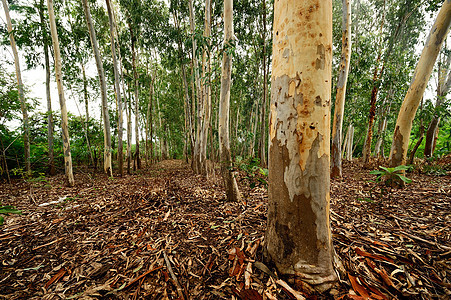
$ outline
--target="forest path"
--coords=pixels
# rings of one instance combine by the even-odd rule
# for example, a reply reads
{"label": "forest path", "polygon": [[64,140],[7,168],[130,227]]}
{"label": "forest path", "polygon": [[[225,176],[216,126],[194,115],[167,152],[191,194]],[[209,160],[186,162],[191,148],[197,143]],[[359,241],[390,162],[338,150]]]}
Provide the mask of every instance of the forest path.
{"label": "forest path", "polygon": [[[183,297],[187,299],[230,299],[234,296],[243,299],[262,299],[262,294],[269,294],[281,299],[290,299],[289,293],[269,278],[270,271],[263,265],[262,244],[266,222],[267,193],[263,187],[250,188],[245,173],[239,176],[244,198],[244,203],[227,203],[219,175],[209,179],[193,173],[188,165],[181,161],[170,160],[157,163],[132,175],[110,179],[102,174],[75,173],[76,187],[66,188],[63,175],[27,182],[19,180],[10,185],[0,183],[0,201],[4,204],[13,204],[24,211],[22,216],[7,216],[7,223],[0,228],[0,299],[136,299],[174,299]],[[422,298],[446,298],[450,288],[450,229],[451,176],[434,177],[416,173],[409,175],[414,181],[404,189],[379,193],[379,186],[368,181],[375,178],[355,163],[344,165],[344,179],[332,180],[331,207],[331,224],[335,248],[344,265],[347,273],[341,275],[342,282],[332,294],[316,298],[337,298],[352,289],[362,296],[367,294],[377,299],[389,299],[395,297]]]}

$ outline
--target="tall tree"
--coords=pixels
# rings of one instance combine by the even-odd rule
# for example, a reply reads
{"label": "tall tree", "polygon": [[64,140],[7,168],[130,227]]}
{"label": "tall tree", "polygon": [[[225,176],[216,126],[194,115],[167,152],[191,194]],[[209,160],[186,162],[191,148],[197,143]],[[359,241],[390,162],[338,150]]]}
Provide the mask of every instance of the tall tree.
{"label": "tall tree", "polygon": [[18,87],[18,94],[22,113],[23,117],[23,135],[24,149],[25,167],[26,173],[29,177],[31,174],[30,151],[29,132],[28,117],[27,106],[24,93],[20,64],[19,57],[13,32],[12,24],[9,12],[9,8],[6,0],[2,0],[4,10],[6,18],[8,31],[12,50],[14,58],[15,67],[17,83]]}
{"label": "tall tree", "polygon": [[443,41],[446,37],[448,32],[451,20],[451,0],[445,0],[440,10],[433,26],[430,32],[424,48],[416,68],[409,88],[400,109],[395,127],[390,154],[390,166],[397,166],[405,164],[406,160],[410,135],[414,118],[420,102],[422,98],[431,74],[434,64],[442,45]]}
{"label": "tall tree", "polygon": [[269,163],[269,196],[268,221],[266,236],[266,247],[268,258],[273,261],[279,272],[297,281],[304,281],[323,291],[329,288],[337,279],[333,266],[333,250],[329,220],[330,194],[330,111],[331,89],[332,33],[332,0],[323,1],[311,0],[302,1],[292,0],[280,0],[275,2],[274,15],[273,65],[272,70]]}
{"label": "tall tree", "polygon": [[[204,47],[202,59],[202,69],[201,80],[199,77],[198,72],[196,67],[197,63],[197,58],[193,62],[193,66],[195,75],[197,94],[197,101],[196,119],[197,121],[196,136],[193,157],[192,166],[195,172],[204,175],[208,175],[206,162],[207,158],[207,147],[208,131],[210,123],[211,111],[211,87],[209,75],[210,73],[210,59],[209,48],[210,44],[209,40],[211,33],[211,0],[205,0],[204,32],[203,36],[206,41],[206,46]],[[190,23],[192,35],[194,33],[194,15],[191,0],[190,2]],[[193,57],[196,57],[196,46],[193,42]]]}
{"label": "tall tree", "polygon": [[62,75],[61,58],[58,36],[55,19],[53,4],[53,0],[47,0],[48,11],[49,15],[50,28],[52,37],[53,48],[54,52],[55,70],[55,74],[58,91],[61,113],[61,124],[62,130],[63,146],[65,166],[65,171],[69,186],[74,186],[74,178],[72,168],[72,162],[70,146],[70,141],[68,127],[68,121],[66,103],[64,95],[64,91]]}
{"label": "tall tree", "polygon": [[46,78],[46,88],[47,110],[48,132],[47,140],[48,140],[49,172],[50,175],[55,175],[56,172],[55,167],[54,157],[53,134],[54,123],[53,120],[53,115],[51,102],[50,83],[50,68],[49,49],[49,45],[47,37],[47,31],[46,24],[44,16],[44,0],[40,0],[38,8],[38,11],[40,19],[40,23],[42,34],[42,38],[44,54],[44,59]]}
{"label": "tall tree", "polygon": [[234,42],[233,25],[233,0],[224,0],[224,45],[222,66],[221,86],[219,108],[219,149],[221,165],[221,172],[223,177],[227,198],[230,201],[239,201],[241,197],[236,180],[232,171],[231,154],[230,150],[229,127],[230,103],[231,72],[232,68],[232,57],[230,52],[230,48]]}
{"label": "tall tree", "polygon": [[106,0],[106,4],[108,13],[109,24],[110,30],[110,40],[111,44],[112,58],[114,73],[115,93],[118,111],[118,162],[119,172],[122,176],[124,172],[123,167],[123,117],[122,102],[120,86],[120,81],[121,79],[119,74],[118,67],[116,52],[114,21],[114,17],[112,12],[112,8],[110,0]]}
{"label": "tall tree", "polygon": [[266,132],[266,120],[267,98],[267,71],[266,64],[267,66],[266,40],[267,24],[266,4],[266,0],[262,0],[262,33],[262,43],[263,41],[262,50],[262,62],[263,80],[262,103],[260,126],[259,154],[260,164],[261,166],[266,167],[266,143],[267,139]]}
{"label": "tall tree", "polygon": [[85,15],[87,25],[95,58],[98,74],[100,86],[102,103],[102,112],[104,127],[103,126],[104,134],[104,172],[108,174],[109,176],[113,176],[112,171],[112,162],[111,155],[112,151],[111,146],[111,134],[109,117],[106,84],[102,60],[101,55],[99,49],[95,31],[91,16],[90,9],[87,0],[82,0],[83,7]]}
{"label": "tall tree", "polygon": [[342,28],[342,50],[339,74],[337,85],[337,90],[333,122],[331,156],[332,156],[331,163],[331,177],[342,177],[342,156],[341,151],[343,118],[346,93],[347,77],[348,77],[351,54],[351,9],[350,0],[343,0],[342,9],[343,13],[342,20],[343,23]]}

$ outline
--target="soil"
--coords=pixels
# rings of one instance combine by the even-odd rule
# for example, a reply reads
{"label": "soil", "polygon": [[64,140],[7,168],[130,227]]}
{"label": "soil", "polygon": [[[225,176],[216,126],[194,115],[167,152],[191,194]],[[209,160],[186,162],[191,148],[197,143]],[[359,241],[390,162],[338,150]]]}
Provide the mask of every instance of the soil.
{"label": "soil", "polygon": [[414,181],[403,188],[391,188],[374,181],[376,176],[368,173],[382,161],[365,170],[358,162],[344,163],[343,178],[331,181],[331,224],[334,246],[343,268],[337,267],[340,282],[328,293],[316,294],[307,285],[297,286],[297,292],[263,259],[264,233],[266,224],[267,192],[262,178],[241,172],[239,176],[244,202],[236,203],[227,202],[218,171],[208,178],[194,174],[185,162],[175,160],[163,161],[124,177],[107,178],[104,174],[81,172],[75,174],[76,187],[68,188],[63,175],[26,180],[15,179],[11,184],[0,183],[0,202],[4,205],[13,205],[22,211],[23,215],[8,215],[0,229],[0,299],[304,299],[443,299],[451,299],[451,254],[450,229],[451,175],[449,171],[451,160],[449,156],[432,165],[425,165],[406,175]]}

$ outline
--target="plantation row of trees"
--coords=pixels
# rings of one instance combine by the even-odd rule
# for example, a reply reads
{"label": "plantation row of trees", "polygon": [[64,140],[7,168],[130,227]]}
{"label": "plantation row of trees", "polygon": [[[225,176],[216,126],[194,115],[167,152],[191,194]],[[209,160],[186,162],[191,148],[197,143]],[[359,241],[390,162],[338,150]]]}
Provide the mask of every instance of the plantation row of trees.
{"label": "plantation row of trees", "polygon": [[[53,174],[64,167],[64,141],[70,141],[72,155],[77,164],[103,165],[109,176],[115,167],[120,174],[133,168],[140,168],[142,159],[149,161],[161,158],[191,156],[194,171],[208,175],[207,159],[221,162],[219,142],[220,126],[228,126],[230,133],[231,157],[258,158],[263,167],[267,164],[269,103],[271,83],[273,2],[265,0],[234,0],[234,36],[224,42],[223,1],[145,1],[139,0],[103,1],[58,1],[46,3],[42,0],[30,1],[10,1],[9,8],[13,13],[10,27],[5,23],[2,28],[2,49],[9,49],[12,40],[22,52],[16,57],[30,69],[42,66],[46,71],[46,97],[42,92],[42,99],[28,99],[27,83],[17,83],[6,64],[14,63],[11,56],[4,56],[1,70],[2,94],[0,116],[2,171],[13,168],[16,173],[45,172]],[[341,176],[340,157],[363,156],[366,163],[373,156],[388,156],[398,112],[408,89],[423,44],[431,25],[426,22],[435,17],[442,1],[388,0],[356,1],[333,1],[332,109],[335,113],[332,136],[332,175]],[[445,97],[449,88],[450,48],[445,40],[433,71],[429,91],[421,101],[419,111],[413,123],[409,143],[410,153],[419,140],[416,155],[429,157],[449,152],[449,98]],[[221,124],[221,67],[223,55],[232,57],[230,99],[230,121]],[[65,111],[51,107],[50,88],[55,70],[60,96],[66,101],[76,101],[80,108],[69,116],[69,130],[65,134]],[[14,131],[4,122],[19,119],[23,126]],[[96,63],[98,75],[90,78],[85,69]],[[47,102],[47,113],[36,112],[36,104]],[[89,115],[92,110],[101,111],[101,120],[95,120]],[[59,72],[55,41],[57,37],[61,55]],[[49,20],[54,7],[55,25]],[[2,5],[8,10],[7,0]]]}

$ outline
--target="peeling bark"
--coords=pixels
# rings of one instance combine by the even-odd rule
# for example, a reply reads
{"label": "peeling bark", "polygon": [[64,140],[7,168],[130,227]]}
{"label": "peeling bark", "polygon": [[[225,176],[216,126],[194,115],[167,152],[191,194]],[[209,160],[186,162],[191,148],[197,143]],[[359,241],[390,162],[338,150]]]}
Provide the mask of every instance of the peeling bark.
{"label": "peeling bark", "polygon": [[333,266],[334,251],[332,246],[329,219],[330,195],[329,191],[330,183],[329,163],[330,155],[330,102],[331,80],[332,38],[332,1],[308,0],[310,1],[280,0],[275,2],[274,15],[273,68],[271,91],[270,139],[269,162],[269,196],[268,223],[266,235],[266,257],[273,262],[281,274],[296,282],[303,281],[315,286],[320,292],[330,288],[337,279]]}

